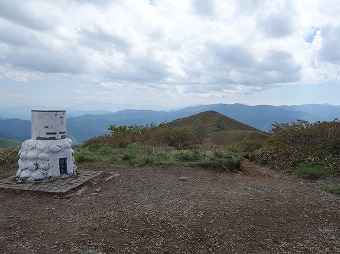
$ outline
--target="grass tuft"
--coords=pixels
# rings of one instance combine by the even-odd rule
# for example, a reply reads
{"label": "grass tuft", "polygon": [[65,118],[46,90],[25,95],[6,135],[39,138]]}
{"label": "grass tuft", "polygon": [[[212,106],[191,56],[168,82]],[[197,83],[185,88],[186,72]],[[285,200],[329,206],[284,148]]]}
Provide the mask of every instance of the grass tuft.
{"label": "grass tuft", "polygon": [[297,175],[303,177],[310,179],[317,179],[328,176],[332,175],[333,171],[332,169],[323,166],[317,165],[302,165],[294,168],[293,168],[292,172]]}
{"label": "grass tuft", "polygon": [[322,189],[331,193],[338,194],[340,195],[340,185],[336,185],[338,186],[325,186],[321,187]]}

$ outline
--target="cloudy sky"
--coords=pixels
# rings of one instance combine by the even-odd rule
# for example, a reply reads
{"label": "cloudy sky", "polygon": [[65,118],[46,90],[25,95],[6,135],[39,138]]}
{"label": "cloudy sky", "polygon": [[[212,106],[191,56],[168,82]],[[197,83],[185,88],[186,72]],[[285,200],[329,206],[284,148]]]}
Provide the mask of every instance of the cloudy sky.
{"label": "cloudy sky", "polygon": [[0,0],[0,106],[31,105],[41,105],[49,107],[78,105],[88,103],[94,105],[98,102],[143,107],[155,105],[166,108],[175,108],[198,104],[229,103],[286,105],[312,103],[325,103],[340,105],[340,0],[301,0],[297,1],[253,0],[95,0]]}

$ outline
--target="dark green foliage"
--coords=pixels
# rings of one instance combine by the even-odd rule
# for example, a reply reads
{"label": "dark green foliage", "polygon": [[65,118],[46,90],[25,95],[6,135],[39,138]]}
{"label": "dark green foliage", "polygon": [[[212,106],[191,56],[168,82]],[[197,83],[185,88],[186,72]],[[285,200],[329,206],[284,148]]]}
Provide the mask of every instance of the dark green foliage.
{"label": "dark green foliage", "polygon": [[157,166],[166,165],[169,159],[169,158],[166,154],[162,153],[159,154],[146,157],[143,161],[142,165],[153,166]]}
{"label": "dark green foliage", "polygon": [[167,146],[177,147],[180,148],[185,147],[189,147],[199,143],[199,139],[198,138],[193,130],[187,127],[183,126],[183,127],[168,128],[165,136],[165,140],[164,141]]}
{"label": "dark green foliage", "polygon": [[324,167],[325,166],[315,165],[307,165],[309,166],[301,165],[303,166],[298,166],[294,168],[293,168],[292,172],[297,175],[307,178],[312,179],[318,179],[323,177],[332,175],[333,171],[332,169]]}
{"label": "dark green foliage", "polygon": [[221,169],[231,171],[236,170],[240,170],[241,162],[239,159],[228,159],[224,158],[212,157],[210,160],[202,162],[200,165],[201,166],[209,168],[217,169]]}
{"label": "dark green foliage", "polygon": [[99,148],[98,151],[99,155],[106,156],[104,155],[114,154],[115,152],[114,148],[109,146],[103,146]]}
{"label": "dark green foliage", "polygon": [[117,155],[112,155],[109,159],[109,163],[111,164],[115,164],[119,159]]}
{"label": "dark green foliage", "polygon": [[192,150],[185,150],[178,153],[175,156],[176,159],[183,162],[196,161],[197,161],[201,160],[202,156],[198,150],[196,149]]}
{"label": "dark green foliage", "polygon": [[130,166],[143,166],[156,167],[169,165],[188,166],[200,166],[208,168],[229,170],[239,170],[241,161],[239,156],[235,147],[231,147],[224,149],[221,151],[212,151],[195,148],[196,149],[186,149],[179,150],[169,147],[147,147],[137,143],[133,143],[124,148],[116,148],[105,145],[94,152],[89,151],[86,147],[76,147],[75,152],[76,162],[79,166],[83,163],[87,164],[92,163],[96,165],[113,165],[121,167]]}
{"label": "dark green foliage", "polygon": [[340,185],[335,185],[337,186],[323,186],[322,189],[331,193],[337,194],[340,195]]}
{"label": "dark green foliage", "polygon": [[179,127],[169,128],[166,124],[162,123],[158,126],[153,124],[145,126],[138,126],[134,125],[128,126],[120,126],[110,125],[109,130],[111,131],[111,135],[104,135],[99,137],[93,138],[85,142],[84,146],[89,148],[89,150],[94,151],[99,147],[105,145],[122,148],[126,147],[131,144],[136,143],[149,146],[170,146],[180,148],[184,148],[192,146],[199,143],[199,139],[194,130],[184,126]]}
{"label": "dark green foliage", "polygon": [[180,153],[176,154],[175,158],[180,161],[193,161],[191,154],[189,151],[181,151]]}
{"label": "dark green foliage", "polygon": [[98,143],[93,143],[95,144],[91,144],[87,146],[87,149],[92,152],[96,152],[103,147],[102,146],[102,145]]}
{"label": "dark green foliage", "polygon": [[15,174],[17,169],[18,169],[18,161],[19,157],[18,154],[19,148],[15,148],[11,147],[13,148],[0,148],[0,176],[6,176],[10,174]]}
{"label": "dark green foliage", "polygon": [[125,161],[130,161],[136,158],[136,156],[132,154],[128,153],[124,153],[122,156],[122,160]]}
{"label": "dark green foliage", "polygon": [[236,170],[240,170],[241,162],[240,157],[235,147],[229,147],[223,150],[214,151],[212,154],[208,155],[203,151],[197,150],[199,149],[181,151],[175,155],[176,160],[181,162],[188,163],[192,163],[188,165],[196,165],[207,168],[217,169],[221,169],[231,171]]}
{"label": "dark green foliage", "polygon": [[78,152],[74,155],[76,163],[83,163],[90,162],[94,162],[98,161],[97,157],[96,156],[93,152],[87,151],[81,151],[83,152]]}
{"label": "dark green foliage", "polygon": [[0,148],[15,147],[20,147],[20,142],[16,140],[3,138],[0,138]]}
{"label": "dark green foliage", "polygon": [[154,127],[153,123],[152,125],[148,126],[142,126],[132,125],[128,126],[124,125],[120,126],[110,125],[108,129],[112,132],[111,133],[110,142],[114,145],[120,147],[125,147],[130,144],[133,143],[137,142],[141,142],[144,140],[145,136],[144,134],[148,131]]}
{"label": "dark green foliage", "polygon": [[333,169],[338,171],[340,167],[340,123],[338,119],[331,122],[321,122],[311,123],[301,120],[299,120],[290,124],[274,124],[271,132],[271,136],[266,146],[258,150],[255,155],[258,162],[269,165],[276,168],[287,169],[302,165],[319,165]]}
{"label": "dark green foliage", "polygon": [[244,141],[238,142],[237,145],[239,147],[240,151],[243,155],[243,157],[253,161],[256,159],[256,151],[264,147],[268,144],[267,140],[246,140]]}
{"label": "dark green foliage", "polygon": [[200,166],[217,169],[221,169],[231,171],[236,170],[240,170],[241,166],[241,161],[240,157],[237,152],[237,149],[234,147],[229,147],[224,151],[215,151],[211,157],[201,163],[200,162]]}
{"label": "dark green foliage", "polygon": [[267,144],[267,140],[245,140],[247,141],[243,141],[239,142],[238,146],[241,147],[242,152],[249,153],[255,152],[257,150],[263,147]]}

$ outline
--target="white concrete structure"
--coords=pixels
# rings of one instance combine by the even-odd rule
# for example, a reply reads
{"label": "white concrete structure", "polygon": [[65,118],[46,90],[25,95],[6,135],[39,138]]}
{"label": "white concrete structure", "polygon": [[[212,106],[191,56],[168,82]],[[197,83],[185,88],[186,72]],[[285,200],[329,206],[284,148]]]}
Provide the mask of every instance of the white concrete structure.
{"label": "white concrete structure", "polygon": [[73,151],[71,147],[72,143],[72,139],[66,138],[66,110],[32,110],[32,121],[31,134],[32,138],[23,142],[19,154],[20,158],[18,162],[19,166],[16,176],[19,181],[33,181],[71,176],[77,174],[77,168],[74,162]]}
{"label": "white concrete structure", "polygon": [[31,112],[32,122],[31,129],[31,133],[32,139],[37,140],[49,140],[66,139],[66,110],[55,111],[33,110]]}

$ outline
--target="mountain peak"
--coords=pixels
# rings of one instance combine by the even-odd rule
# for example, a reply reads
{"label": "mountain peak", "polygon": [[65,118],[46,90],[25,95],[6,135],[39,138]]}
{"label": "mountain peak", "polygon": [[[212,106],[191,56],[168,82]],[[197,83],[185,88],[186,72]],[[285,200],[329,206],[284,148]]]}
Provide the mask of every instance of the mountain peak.
{"label": "mountain peak", "polygon": [[260,131],[250,126],[235,120],[231,118],[212,110],[208,110],[197,114],[175,120],[169,123],[169,126],[191,126],[195,129],[210,129],[215,131],[234,130]]}
{"label": "mountain peak", "polygon": [[170,127],[180,127],[184,126],[188,127],[193,130],[202,138],[209,139],[215,143],[220,144],[238,141],[250,138],[264,138],[266,135],[260,131],[248,125],[244,124],[224,115],[212,110],[209,110],[193,115],[175,120],[167,124]]}

